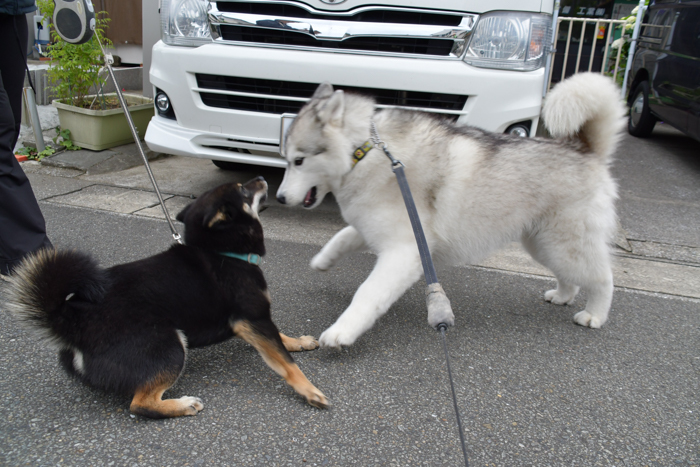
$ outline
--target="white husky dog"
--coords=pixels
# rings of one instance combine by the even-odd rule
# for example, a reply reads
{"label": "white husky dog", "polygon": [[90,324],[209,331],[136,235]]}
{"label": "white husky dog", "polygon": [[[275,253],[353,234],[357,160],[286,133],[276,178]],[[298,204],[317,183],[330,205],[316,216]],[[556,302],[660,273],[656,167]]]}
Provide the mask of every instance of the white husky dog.
{"label": "white husky dog", "polygon": [[475,264],[498,248],[518,238],[532,257],[555,273],[558,288],[545,292],[544,299],[561,306],[572,301],[581,287],[587,292],[587,308],[573,315],[575,323],[597,329],[607,321],[613,288],[609,243],[616,228],[616,185],[609,171],[610,160],[620,136],[626,111],[614,82],[600,74],[581,73],[557,85],[546,99],[543,115],[547,128],[555,139],[521,138],[448,123],[428,114],[394,109],[376,111],[374,99],[333,89],[330,84],[321,84],[308,104],[302,108],[287,133],[285,151],[288,167],[276,196],[280,203],[315,208],[329,191],[334,194],[348,225],[334,236],[311,261],[311,267],[325,272],[349,253],[369,249],[379,256],[372,272],[356,292],[351,303],[334,324],[321,335],[319,341],[324,348],[351,345],[423,274],[419,253],[404,202],[388,158],[381,149],[372,147],[370,136],[371,120],[393,156],[402,161],[432,255],[437,264]]}

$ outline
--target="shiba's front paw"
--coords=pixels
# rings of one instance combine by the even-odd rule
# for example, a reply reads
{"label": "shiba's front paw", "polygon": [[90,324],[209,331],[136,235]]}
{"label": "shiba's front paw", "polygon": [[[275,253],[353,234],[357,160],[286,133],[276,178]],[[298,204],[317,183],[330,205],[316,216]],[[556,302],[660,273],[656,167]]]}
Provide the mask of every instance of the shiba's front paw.
{"label": "shiba's front paw", "polygon": [[327,409],[330,405],[327,399],[319,390],[312,386],[312,390],[306,394],[304,396],[307,402],[311,405],[320,409]]}
{"label": "shiba's front paw", "polygon": [[[312,336],[302,336],[297,338],[295,344],[297,344],[297,351],[308,350],[313,350],[319,347],[318,341]],[[293,349],[286,349],[291,351]]]}
{"label": "shiba's front paw", "polygon": [[339,349],[344,346],[348,346],[353,344],[358,337],[347,332],[347,329],[342,329],[339,325],[335,324],[322,333],[319,339],[320,348],[334,348]]}
{"label": "shiba's front paw", "polygon": [[601,319],[592,315],[588,311],[584,310],[579,312],[574,315],[574,322],[579,325],[597,329],[602,327],[606,320],[607,319]]}
{"label": "shiba's front paw", "polygon": [[324,272],[328,270],[336,264],[327,257],[327,256],[322,253],[317,253],[312,259],[309,266],[313,269]]}
{"label": "shiba's front paw", "polygon": [[203,410],[204,406],[200,398],[188,396],[184,396],[177,400],[185,407],[185,415],[193,416],[202,410]]}

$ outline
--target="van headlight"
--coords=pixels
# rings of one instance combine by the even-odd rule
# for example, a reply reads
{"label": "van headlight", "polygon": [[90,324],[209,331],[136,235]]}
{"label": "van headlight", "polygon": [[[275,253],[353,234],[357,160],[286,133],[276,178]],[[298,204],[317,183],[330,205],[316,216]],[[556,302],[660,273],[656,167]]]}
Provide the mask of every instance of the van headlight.
{"label": "van headlight", "polygon": [[480,16],[469,43],[464,59],[469,65],[480,67],[522,71],[530,71],[538,69],[544,65],[550,42],[551,16],[539,14],[499,12],[493,12]]}
{"label": "van headlight", "polygon": [[162,32],[162,41],[169,45],[192,46],[196,47],[208,43],[212,42],[207,12],[209,5],[208,0],[161,0],[161,8],[160,8]]}

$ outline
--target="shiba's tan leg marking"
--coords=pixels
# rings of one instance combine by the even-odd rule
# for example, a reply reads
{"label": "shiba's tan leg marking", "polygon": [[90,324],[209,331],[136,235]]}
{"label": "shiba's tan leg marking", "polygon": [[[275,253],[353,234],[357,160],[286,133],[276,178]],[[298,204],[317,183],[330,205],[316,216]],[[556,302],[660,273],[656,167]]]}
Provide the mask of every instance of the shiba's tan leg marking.
{"label": "shiba's tan leg marking", "polygon": [[250,322],[242,321],[236,321],[232,326],[234,333],[253,346],[259,353],[270,368],[284,378],[287,383],[297,392],[305,398],[309,404],[319,408],[327,408],[329,404],[325,396],[315,387],[308,380],[284,349],[281,339],[277,341],[266,336],[252,326]]}
{"label": "shiba's tan leg marking", "polygon": [[280,335],[283,344],[287,351],[293,352],[298,351],[309,350],[313,350],[319,347],[317,340],[312,336],[301,336],[298,338],[292,338],[280,333]]}
{"label": "shiba's tan leg marking", "polygon": [[170,399],[162,400],[162,396],[165,391],[172,386],[177,379],[178,375],[170,373],[163,373],[153,380],[137,390],[131,402],[130,410],[132,413],[154,418],[164,418],[195,415],[204,408],[201,399],[195,397],[185,396],[179,399]]}

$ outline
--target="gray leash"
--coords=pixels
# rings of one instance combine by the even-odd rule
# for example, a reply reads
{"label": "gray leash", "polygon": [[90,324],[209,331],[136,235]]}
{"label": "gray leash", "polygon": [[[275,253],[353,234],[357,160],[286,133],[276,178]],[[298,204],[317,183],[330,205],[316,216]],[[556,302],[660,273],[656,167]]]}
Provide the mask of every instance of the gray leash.
{"label": "gray leash", "polygon": [[166,219],[169,225],[173,238],[177,243],[182,244],[181,236],[176,229],[170,217],[147,158],[141,145],[138,133],[135,127],[126,102],[118,84],[111,65],[113,62],[112,54],[106,54],[97,34],[95,37],[99,44],[105,59],[105,65],[114,84],[119,101],[125,115],[134,139],[144,163],[148,174],[157,196]]}
{"label": "gray leash", "polygon": [[446,361],[453,402],[465,464],[468,467],[469,463],[461,419],[459,412],[450,364],[445,332],[448,327],[454,325],[454,317],[449,300],[438,280],[429,249],[416,207],[404,171],[404,166],[399,160],[395,159],[389,151],[385,142],[380,139],[373,119],[370,126],[371,134],[370,138],[375,147],[381,148],[392,163],[392,170],[396,176],[406,207],[416,239],[427,285],[426,292],[426,301],[428,309],[428,321],[430,325],[441,333]]}

